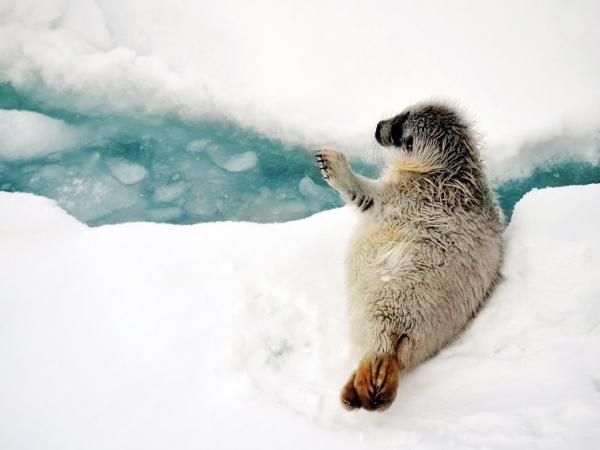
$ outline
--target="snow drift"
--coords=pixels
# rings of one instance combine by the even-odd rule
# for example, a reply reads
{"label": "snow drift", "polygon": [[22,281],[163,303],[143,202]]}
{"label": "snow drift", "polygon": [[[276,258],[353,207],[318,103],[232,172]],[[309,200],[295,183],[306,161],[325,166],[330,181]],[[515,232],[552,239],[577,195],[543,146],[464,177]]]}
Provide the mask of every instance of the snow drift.
{"label": "snow drift", "polygon": [[476,113],[483,130],[495,130],[488,138],[493,147],[502,146],[502,154],[513,155],[522,143],[544,136],[556,136],[569,131],[596,132],[600,110],[600,63],[597,56],[599,6],[596,2],[510,2],[479,4],[463,0],[449,4],[437,0],[417,3],[392,1],[339,3],[335,1],[309,2],[293,5],[267,0],[251,3],[235,0],[208,3],[186,0],[166,4],[157,0],[50,0],[42,3],[31,0],[0,0],[0,80],[56,107],[94,116],[118,113],[126,115],[173,116],[192,121],[229,118],[239,124],[285,140],[308,145],[336,144],[358,153],[369,147],[373,127],[382,116],[394,114],[410,103],[433,96],[447,96],[458,99]]}
{"label": "snow drift", "polygon": [[600,439],[600,292],[599,185],[533,191],[520,201],[505,235],[507,247],[503,279],[481,313],[460,338],[431,360],[402,378],[396,403],[386,413],[346,412],[338,403],[338,391],[354,364],[346,334],[342,270],[344,248],[355,218],[346,207],[285,224],[220,223],[183,226],[137,223],[89,228],[66,214],[50,200],[27,194],[0,193],[0,315],[0,445],[3,449],[210,448],[491,448],[596,448]]}

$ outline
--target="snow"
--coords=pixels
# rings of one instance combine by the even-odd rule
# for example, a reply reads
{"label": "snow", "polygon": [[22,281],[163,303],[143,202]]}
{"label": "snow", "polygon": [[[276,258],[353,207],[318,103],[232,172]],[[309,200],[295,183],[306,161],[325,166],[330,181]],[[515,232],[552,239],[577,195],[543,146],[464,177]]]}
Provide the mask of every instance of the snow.
{"label": "snow", "polygon": [[490,168],[492,177],[495,184],[499,184],[528,177],[538,168],[557,168],[573,162],[585,165],[600,166],[600,133],[598,132],[581,135],[566,132],[558,135],[551,134],[532,142],[523,142],[513,154],[508,155],[486,151],[487,164]]}
{"label": "snow", "polygon": [[532,191],[519,202],[505,235],[507,246],[502,281],[474,322],[455,343],[401,379],[396,403],[386,413],[346,412],[338,403],[338,391],[356,362],[349,346],[344,316],[343,251],[356,216],[345,207],[286,224],[214,223],[185,226],[139,223],[89,228],[69,216],[52,201],[29,194],[0,193],[0,269],[2,273],[0,307],[0,447],[4,449],[209,448],[495,448],[597,448],[600,438],[600,313],[598,273],[600,266],[600,215],[597,209],[600,185]]}
{"label": "snow", "polygon": [[371,137],[377,121],[420,99],[441,96],[459,100],[475,115],[495,155],[515,156],[523,144],[543,138],[574,134],[585,137],[598,130],[600,107],[600,61],[597,57],[599,3],[592,1],[504,2],[495,4],[460,1],[450,4],[437,0],[422,2],[395,1],[365,2],[310,1],[295,5],[266,0],[249,3],[235,0],[208,3],[184,0],[167,4],[158,0],[46,0],[1,0],[0,5],[0,79],[52,105],[88,115],[116,114],[147,116],[174,116],[193,121],[225,118],[283,140],[308,145],[338,145],[360,156],[373,147]]}
{"label": "snow", "polygon": [[0,109],[0,159],[14,160],[25,159],[43,156],[50,153],[73,149],[84,141],[87,142],[84,131],[71,126],[60,120],[36,112],[16,110],[6,110]]}
{"label": "snow", "polygon": [[[494,182],[511,196],[565,174],[584,181],[597,180],[600,157],[600,60],[598,55],[600,4],[593,1],[491,2],[326,1],[289,4],[272,0],[215,2],[140,0],[0,0],[0,189],[41,192],[57,201],[22,193],[0,194],[0,449],[336,448],[597,448],[600,441],[600,286],[599,185],[531,191],[519,202],[506,233],[507,249],[502,281],[471,327],[440,354],[402,378],[396,403],[384,414],[344,411],[337,395],[356,363],[346,331],[343,273],[344,249],[356,217],[345,207],[286,224],[216,223],[188,226],[136,223],[91,228],[85,225],[139,219],[181,222],[242,218],[258,221],[289,220],[338,204],[334,193],[322,184],[306,149],[337,145],[360,159],[374,161],[373,125],[418,100],[448,96],[464,105],[484,135],[486,161]],[[530,177],[514,189],[504,182]]]}

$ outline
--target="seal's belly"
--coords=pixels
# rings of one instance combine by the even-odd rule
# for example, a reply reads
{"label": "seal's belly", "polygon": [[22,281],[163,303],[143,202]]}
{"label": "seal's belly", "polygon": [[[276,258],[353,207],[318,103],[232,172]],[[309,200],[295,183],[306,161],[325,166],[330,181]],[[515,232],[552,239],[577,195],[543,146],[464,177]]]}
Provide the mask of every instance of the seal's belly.
{"label": "seal's belly", "polygon": [[401,224],[390,224],[378,225],[358,227],[350,244],[347,263],[349,283],[358,284],[367,283],[371,285],[388,282],[400,276],[410,268],[414,253],[414,247]]}

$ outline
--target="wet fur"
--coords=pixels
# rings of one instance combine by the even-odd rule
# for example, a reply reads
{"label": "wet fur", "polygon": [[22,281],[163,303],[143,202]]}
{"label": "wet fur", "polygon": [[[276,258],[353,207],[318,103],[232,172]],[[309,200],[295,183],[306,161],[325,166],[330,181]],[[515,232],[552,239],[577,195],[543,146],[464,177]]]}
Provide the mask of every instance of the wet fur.
{"label": "wet fur", "polygon": [[341,399],[346,408],[385,409],[393,402],[400,374],[429,358],[459,334],[475,315],[497,280],[502,257],[502,238],[503,218],[494,195],[488,185],[476,140],[470,125],[456,109],[444,103],[421,103],[408,108],[401,114],[377,125],[377,141],[392,148],[393,160],[377,181],[353,173],[343,153],[332,149],[319,150],[316,157],[323,176],[347,203],[354,205],[361,214],[348,249],[346,269],[350,326],[354,346],[362,356],[358,367],[342,390]]}

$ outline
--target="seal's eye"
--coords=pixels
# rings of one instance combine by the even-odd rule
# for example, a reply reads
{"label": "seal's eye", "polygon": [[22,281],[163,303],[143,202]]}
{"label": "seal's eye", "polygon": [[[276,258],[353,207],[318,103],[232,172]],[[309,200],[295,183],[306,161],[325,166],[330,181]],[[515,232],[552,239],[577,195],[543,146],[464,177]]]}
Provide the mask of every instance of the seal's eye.
{"label": "seal's eye", "polygon": [[404,146],[407,151],[412,151],[413,147],[413,137],[411,136],[406,136],[403,141]]}
{"label": "seal's eye", "polygon": [[391,144],[397,147],[401,147],[402,145],[402,125],[400,124],[393,124],[391,127],[390,132],[390,136]]}

